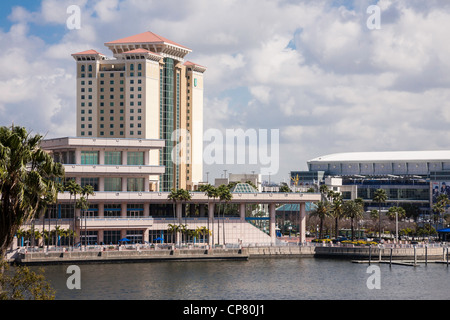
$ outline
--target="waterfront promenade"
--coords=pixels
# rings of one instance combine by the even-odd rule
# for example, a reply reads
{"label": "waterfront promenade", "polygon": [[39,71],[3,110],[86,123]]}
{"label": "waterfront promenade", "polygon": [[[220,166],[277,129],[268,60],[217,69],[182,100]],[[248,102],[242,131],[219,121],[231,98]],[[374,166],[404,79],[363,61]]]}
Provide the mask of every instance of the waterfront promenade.
{"label": "waterfront promenade", "polygon": [[303,244],[295,243],[281,243],[277,245],[269,245],[224,246],[212,247],[205,245],[198,245],[174,246],[170,245],[150,246],[142,245],[108,246],[89,246],[72,249],[68,248],[32,249],[20,248],[9,255],[9,261],[25,265],[42,264],[100,263],[135,262],[195,260],[246,260],[256,258],[271,258],[296,257],[333,258],[368,261],[396,260],[448,262],[448,247],[440,243],[422,244],[413,245],[409,244],[391,244],[364,246],[333,244],[315,244],[308,242]]}

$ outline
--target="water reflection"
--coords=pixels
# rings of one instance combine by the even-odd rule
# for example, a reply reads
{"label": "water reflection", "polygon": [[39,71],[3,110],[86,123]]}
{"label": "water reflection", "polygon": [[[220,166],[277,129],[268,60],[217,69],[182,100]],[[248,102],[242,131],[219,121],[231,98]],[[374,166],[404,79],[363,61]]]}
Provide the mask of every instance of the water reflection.
{"label": "water reflection", "polygon": [[366,283],[368,278],[367,265],[353,263],[349,261],[307,258],[283,258],[281,259],[251,259],[247,261],[221,261],[163,262],[114,264],[93,264],[81,265],[81,290],[69,290],[66,286],[66,281],[69,276],[66,272],[67,265],[44,267],[46,277],[57,291],[56,299],[100,300],[105,299],[122,300],[127,299],[148,300],[152,299],[177,300],[193,299],[210,300],[235,299],[246,300],[351,299],[449,299],[448,290],[450,284],[449,269],[445,264],[430,264],[416,267],[380,265],[381,289],[368,290]]}

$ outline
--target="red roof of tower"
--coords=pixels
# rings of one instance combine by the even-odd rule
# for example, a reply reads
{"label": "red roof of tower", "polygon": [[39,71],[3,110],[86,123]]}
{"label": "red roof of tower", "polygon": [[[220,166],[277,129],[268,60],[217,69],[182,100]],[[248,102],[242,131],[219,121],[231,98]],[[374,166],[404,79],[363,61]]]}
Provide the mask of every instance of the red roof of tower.
{"label": "red roof of tower", "polygon": [[87,50],[85,51],[72,54],[73,55],[82,55],[95,54],[104,55],[100,53],[95,50],[91,49],[89,50]]}
{"label": "red roof of tower", "polygon": [[190,50],[190,49],[184,46],[167,39],[152,32],[148,31],[143,33],[112,41],[105,43],[105,45],[112,44],[138,43],[166,43],[181,47]]}

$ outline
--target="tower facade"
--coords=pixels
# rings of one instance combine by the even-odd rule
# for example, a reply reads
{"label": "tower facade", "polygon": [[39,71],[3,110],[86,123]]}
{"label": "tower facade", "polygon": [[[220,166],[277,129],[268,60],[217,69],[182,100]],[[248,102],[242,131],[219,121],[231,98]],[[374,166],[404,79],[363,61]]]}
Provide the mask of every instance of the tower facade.
{"label": "tower facade", "polygon": [[105,43],[114,56],[110,58],[94,50],[90,50],[72,54],[77,63],[77,137],[86,137],[145,139],[162,139],[166,143],[162,149],[150,151],[150,159],[154,159],[152,165],[161,165],[165,167],[165,173],[158,177],[160,191],[182,188],[193,191],[202,180],[203,126],[203,90],[204,86],[203,75],[207,68],[184,59],[191,49],[150,32],[144,33]]}

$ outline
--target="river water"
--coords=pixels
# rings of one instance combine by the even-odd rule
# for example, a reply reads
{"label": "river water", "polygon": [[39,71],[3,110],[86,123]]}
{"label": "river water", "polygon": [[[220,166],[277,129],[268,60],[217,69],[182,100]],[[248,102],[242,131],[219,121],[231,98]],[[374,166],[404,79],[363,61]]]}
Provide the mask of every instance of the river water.
{"label": "river water", "polygon": [[68,265],[44,266],[45,276],[55,290],[57,300],[129,300],[258,300],[382,300],[429,299],[448,300],[450,296],[450,268],[445,264],[428,263],[416,267],[380,264],[372,264],[370,270],[368,264],[357,264],[347,260],[320,259],[314,258],[264,258],[245,261],[177,261],[140,263],[100,264],[79,264],[80,289],[69,289],[66,282],[73,273],[67,273]]}

